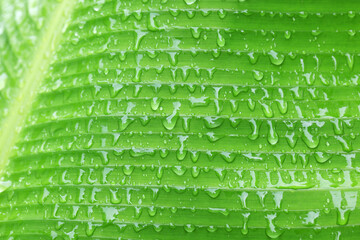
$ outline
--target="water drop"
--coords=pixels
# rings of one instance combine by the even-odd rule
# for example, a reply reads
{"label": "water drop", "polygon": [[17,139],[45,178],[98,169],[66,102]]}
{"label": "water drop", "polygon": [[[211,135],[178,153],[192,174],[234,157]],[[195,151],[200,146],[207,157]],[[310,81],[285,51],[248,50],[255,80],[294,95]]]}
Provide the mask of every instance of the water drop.
{"label": "water drop", "polygon": [[268,54],[269,54],[269,57],[272,64],[277,65],[281,65],[283,62],[285,58],[286,57],[282,54],[280,54],[272,50],[270,50]]}
{"label": "water drop", "polygon": [[249,194],[248,193],[244,191],[245,192],[243,192],[239,195],[238,195],[240,199],[242,206],[243,209],[247,209],[247,206],[246,201]]}
{"label": "water drop", "polygon": [[330,159],[332,155],[330,154],[329,154],[322,152],[316,152],[314,155],[317,162],[321,163],[325,163],[326,162]]}
{"label": "water drop", "polygon": [[243,216],[243,226],[241,230],[241,232],[243,235],[247,235],[248,233],[248,222],[250,214],[251,213],[244,213],[242,214]]}
{"label": "water drop", "polygon": [[224,47],[225,45],[225,38],[221,35],[220,30],[218,30],[217,35],[217,45],[220,47]]}
{"label": "water drop", "polygon": [[251,111],[254,111],[256,106],[256,102],[251,98],[248,98],[248,106]]}
{"label": "water drop", "polygon": [[311,131],[311,127],[313,124],[313,122],[309,122],[305,121],[303,122],[302,123],[302,129],[303,133],[302,134],[302,138],[305,144],[310,148],[315,148],[319,145],[320,139],[321,138]]}
{"label": "water drop", "polygon": [[214,169],[216,175],[221,182],[224,181],[227,171],[226,169],[219,168],[215,168],[217,169]]}
{"label": "water drop", "polygon": [[204,191],[212,198],[217,198],[220,194],[220,189],[205,189]]}
{"label": "water drop", "polygon": [[255,80],[260,81],[263,79],[264,75],[264,73],[260,71],[254,70],[253,71],[253,76]]}
{"label": "water drop", "polygon": [[190,151],[190,157],[193,163],[194,161],[194,163],[197,162],[200,156],[200,152],[196,151]]}
{"label": "water drop", "polygon": [[343,151],[348,152],[352,151],[352,145],[351,140],[344,138],[346,137],[338,136],[334,136],[335,139],[341,144]]}
{"label": "water drop", "polygon": [[155,97],[153,99],[152,97],[151,105],[151,109],[154,111],[158,110],[159,107],[162,100],[161,98]]}
{"label": "water drop", "polygon": [[291,32],[289,31],[285,31],[284,34],[285,39],[290,39],[291,37]]}
{"label": "water drop", "polygon": [[150,217],[154,217],[156,215],[157,211],[157,210],[154,206],[150,206],[149,208],[148,206],[148,213]]}
{"label": "water drop", "polygon": [[117,208],[115,207],[102,207],[102,209],[104,216],[104,221],[105,223],[109,223],[113,222],[116,218],[116,217],[118,214],[119,213]]}
{"label": "water drop", "polygon": [[177,175],[180,176],[184,175],[187,169],[185,168],[187,167],[181,166],[174,166],[170,169]]}
{"label": "water drop", "polygon": [[224,120],[224,118],[216,117],[207,116],[205,117],[204,118],[204,123],[206,127],[210,129],[214,129],[217,128],[223,124]]}
{"label": "water drop", "polygon": [[227,162],[230,163],[234,161],[236,157],[236,154],[235,153],[227,152],[221,152],[220,154],[223,159]]}
{"label": "water drop", "polygon": [[191,170],[191,173],[194,178],[197,178],[199,176],[201,169],[199,167],[193,166]]}
{"label": "water drop", "polygon": [[268,138],[268,142],[272,145],[274,145],[278,142],[279,138],[277,133],[276,132],[275,126],[273,125],[272,121],[267,121],[269,129]]}
{"label": "water drop", "polygon": [[157,29],[159,28],[156,22],[156,17],[160,14],[152,12],[149,15],[148,24],[147,26],[148,30],[153,31],[159,30]]}
{"label": "water drop", "polygon": [[184,226],[184,230],[189,233],[193,232],[195,230],[195,226],[192,224],[187,224]]}
{"label": "water drop", "polygon": [[134,170],[136,168],[132,165],[124,165],[122,169],[124,174],[127,176],[130,176]]}
{"label": "water drop", "polygon": [[303,218],[303,224],[309,226],[314,226],[315,224],[315,220],[320,216],[320,212],[318,211],[309,211],[306,216],[306,217]]}
{"label": "water drop", "polygon": [[272,118],[274,115],[273,111],[270,104],[264,103],[265,102],[261,103],[262,109],[265,117],[270,118]]}
{"label": "water drop", "polygon": [[264,203],[265,199],[266,194],[267,196],[267,191],[257,191],[256,194],[258,195],[260,203],[263,208],[265,208],[265,201]]}
{"label": "water drop", "polygon": [[277,209],[281,209],[281,204],[283,197],[283,191],[276,191],[272,192],[272,193],[275,204],[275,208]]}
{"label": "water drop", "polygon": [[286,114],[288,110],[288,105],[287,101],[286,101],[282,99],[278,99],[276,100],[278,104],[278,108],[281,114]]}
{"label": "water drop", "polygon": [[250,63],[254,65],[254,63],[255,65],[257,61],[259,57],[259,56],[258,54],[253,52],[249,52],[248,55]]}
{"label": "water drop", "polygon": [[182,117],[182,124],[184,132],[186,132],[186,133],[190,131],[190,123],[191,117]]}
{"label": "water drop", "polygon": [[192,35],[195,39],[199,39],[201,34],[201,30],[197,27],[194,27],[190,28],[190,30]]}
{"label": "water drop", "polygon": [[[358,192],[354,191],[347,191],[343,192],[338,190],[339,191],[330,191],[330,193],[332,197],[334,207],[336,208],[338,213],[338,217],[337,221],[339,225],[345,225],[347,224],[349,219],[350,211],[354,210],[356,206]],[[345,195],[345,199],[344,199],[342,195]]]}
{"label": "water drop", "polygon": [[[178,63],[178,58],[179,52],[167,52],[169,61],[172,66],[176,66]],[[175,80],[175,77],[174,78]]]}
{"label": "water drop", "polygon": [[274,221],[277,216],[277,214],[275,213],[273,214],[268,214],[264,217],[266,218],[268,222],[268,227],[267,225],[266,232],[267,236],[273,239],[278,238],[282,233],[275,224]]}
{"label": "water drop", "polygon": [[96,225],[94,224],[90,221],[88,221],[87,224],[85,232],[88,237],[94,236],[93,235],[96,229]]}
{"label": "water drop", "polygon": [[139,48],[141,40],[142,40],[147,33],[147,32],[139,30],[135,30],[134,33],[135,31],[135,40],[134,49],[136,52]]}
{"label": "water drop", "polygon": [[262,122],[254,119],[250,119],[249,121],[252,131],[252,133],[247,137],[252,140],[256,140],[259,136],[259,130]]}
{"label": "water drop", "polygon": [[345,54],[346,58],[346,61],[350,70],[352,70],[354,65],[354,55],[352,54],[347,53]]}

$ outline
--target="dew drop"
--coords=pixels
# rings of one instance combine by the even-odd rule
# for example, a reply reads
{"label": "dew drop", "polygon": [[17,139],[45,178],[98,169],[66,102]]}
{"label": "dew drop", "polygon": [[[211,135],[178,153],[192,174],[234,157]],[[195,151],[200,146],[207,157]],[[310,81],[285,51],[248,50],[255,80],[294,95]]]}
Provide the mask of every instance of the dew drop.
{"label": "dew drop", "polygon": [[199,39],[201,34],[201,30],[197,27],[194,27],[190,28],[190,30],[192,35],[195,39]]}
{"label": "dew drop", "polygon": [[130,176],[134,170],[135,167],[131,165],[124,165],[123,168],[123,172],[126,176]]}
{"label": "dew drop", "polygon": [[245,213],[241,214],[243,215],[243,228],[242,226],[241,232],[243,235],[247,235],[249,231],[248,228],[248,222],[250,214],[251,213]]}
{"label": "dew drop", "polygon": [[148,24],[147,26],[148,30],[153,31],[155,31],[159,29],[159,28],[156,22],[156,17],[160,14],[152,12],[149,15]]}
{"label": "dew drop", "polygon": [[217,128],[223,124],[224,120],[224,118],[216,117],[207,116],[205,117],[204,118],[204,123],[206,127],[210,129],[214,129]]}
{"label": "dew drop", "polygon": [[187,169],[185,168],[187,167],[181,166],[174,166],[170,169],[177,175],[180,176],[184,175]]}
{"label": "dew drop", "polygon": [[289,31],[285,31],[284,34],[285,39],[290,39],[291,37],[291,32]]}
{"label": "dew drop", "polygon": [[199,167],[193,166],[191,170],[191,173],[194,178],[197,178],[199,176],[201,169]]}
{"label": "dew drop", "polygon": [[305,144],[310,148],[315,148],[319,145],[320,139],[320,137],[312,133],[311,134],[310,127],[311,127],[313,123],[312,122],[308,122],[304,121],[303,123],[302,121],[302,128],[303,132],[302,134],[302,138]]}
{"label": "dew drop", "polygon": [[220,30],[218,30],[217,35],[217,45],[220,47],[224,47],[225,45],[225,38],[221,35]]}
{"label": "dew drop", "polygon": [[265,208],[265,201],[264,203],[265,199],[266,194],[267,196],[267,191],[257,191],[256,194],[258,195],[260,203],[263,208]]}
{"label": "dew drop", "polygon": [[265,103],[261,103],[262,109],[265,117],[270,118],[272,118],[274,115],[273,111],[270,104]]}
{"label": "dew drop", "polygon": [[285,56],[282,54],[280,54],[272,50],[270,50],[268,54],[270,59],[270,62],[275,65],[280,65],[284,62]]}
{"label": "dew drop", "polygon": [[250,63],[254,65],[258,60],[259,56],[258,54],[253,52],[249,52],[248,55]]}
{"label": "dew drop", "polygon": [[152,97],[151,105],[151,109],[154,111],[158,110],[159,107],[162,100],[161,98],[155,97],[153,99]]}
{"label": "dew drop", "polygon": [[220,154],[223,159],[227,162],[230,163],[234,161],[236,157],[236,154],[235,153],[227,152],[221,152]]}
{"label": "dew drop", "polygon": [[261,124],[261,122],[259,123],[260,122],[254,119],[250,119],[249,121],[252,131],[252,133],[247,137],[252,140],[256,140],[259,136],[259,131]]}
{"label": "dew drop", "polygon": [[[345,225],[348,223],[350,212],[355,209],[357,200],[357,195],[359,194],[355,191],[347,191],[343,192],[338,190],[339,191],[330,191],[332,198],[334,206],[337,210],[338,214],[338,218],[337,221],[339,225]],[[344,197],[344,199],[342,195],[346,195]]]}
{"label": "dew drop", "polygon": [[204,191],[212,198],[217,198],[220,194],[220,189],[205,189]]}
{"label": "dew drop", "polygon": [[193,232],[195,230],[195,226],[192,224],[187,224],[184,226],[184,230],[189,233]]}
{"label": "dew drop", "polygon": [[268,142],[272,145],[274,145],[278,142],[279,138],[277,133],[276,132],[275,126],[273,125],[272,121],[268,121],[268,123],[267,121],[269,129],[268,138]]}
{"label": "dew drop", "polygon": [[135,40],[134,49],[136,52],[139,48],[141,41],[147,33],[147,32],[139,30],[136,30],[134,31],[136,36],[135,35]]}
{"label": "dew drop", "polygon": [[345,54],[346,58],[346,61],[348,66],[350,70],[352,70],[354,65],[354,55],[352,54],[347,53]]}
{"label": "dew drop", "polygon": [[273,239],[278,238],[282,233],[275,224],[274,221],[277,216],[277,214],[275,213],[273,214],[268,214],[264,217],[266,218],[268,222],[268,227],[267,225],[266,232],[267,236]]}
{"label": "dew drop", "polygon": [[322,152],[316,152],[314,155],[317,162],[321,163],[325,163],[326,162],[330,159],[332,155],[330,154],[329,154]]}
{"label": "dew drop", "polygon": [[219,168],[215,168],[217,169],[214,169],[216,175],[221,182],[223,182],[225,178],[227,171],[226,169]]}
{"label": "dew drop", "polygon": [[253,71],[253,76],[256,81],[261,81],[263,79],[264,75],[264,73],[260,71],[254,70]]}
{"label": "dew drop", "polygon": [[95,225],[90,221],[88,221],[87,224],[85,232],[88,237],[94,236],[93,235],[96,229],[96,225]]}
{"label": "dew drop", "polygon": [[348,152],[352,151],[352,145],[351,140],[344,138],[346,137],[338,136],[334,136],[335,139],[341,144],[343,151]]}

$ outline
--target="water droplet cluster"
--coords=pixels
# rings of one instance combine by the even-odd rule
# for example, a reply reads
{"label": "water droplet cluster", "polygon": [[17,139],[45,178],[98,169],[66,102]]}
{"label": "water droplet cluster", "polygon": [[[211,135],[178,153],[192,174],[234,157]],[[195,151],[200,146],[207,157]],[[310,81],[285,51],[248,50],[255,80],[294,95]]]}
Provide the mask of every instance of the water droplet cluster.
{"label": "water droplet cluster", "polygon": [[[54,239],[111,239],[115,236],[126,239],[178,238],[183,239],[237,239],[245,236],[251,239],[279,238],[284,239],[348,239],[360,233],[359,182],[360,178],[359,139],[360,126],[359,55],[355,46],[359,46],[359,5],[349,1],[328,3],[296,1],[287,3],[278,0],[276,5],[264,0],[254,2],[247,0],[212,1],[202,0],[169,0],[107,1],[81,0],[78,4],[41,89],[9,164],[8,177],[13,184],[0,195],[0,236],[37,238],[43,236]],[[3,71],[0,63],[0,87]],[[0,34],[0,41],[7,36]]]}

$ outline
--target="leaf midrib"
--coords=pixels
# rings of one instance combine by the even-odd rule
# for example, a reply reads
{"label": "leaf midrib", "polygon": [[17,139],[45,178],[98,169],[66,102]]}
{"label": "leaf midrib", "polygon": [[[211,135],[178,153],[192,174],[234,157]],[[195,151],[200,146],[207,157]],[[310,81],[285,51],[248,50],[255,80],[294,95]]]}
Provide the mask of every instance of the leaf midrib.
{"label": "leaf midrib", "polygon": [[55,51],[61,40],[63,30],[66,26],[74,8],[75,0],[63,0],[55,8],[46,26],[42,32],[37,45],[33,51],[33,57],[22,77],[22,84],[16,97],[9,107],[9,112],[5,119],[3,119],[2,126],[0,133],[0,175],[4,174],[4,170],[7,164],[13,148],[16,143],[22,128],[31,109],[39,88],[42,82],[45,78]]}

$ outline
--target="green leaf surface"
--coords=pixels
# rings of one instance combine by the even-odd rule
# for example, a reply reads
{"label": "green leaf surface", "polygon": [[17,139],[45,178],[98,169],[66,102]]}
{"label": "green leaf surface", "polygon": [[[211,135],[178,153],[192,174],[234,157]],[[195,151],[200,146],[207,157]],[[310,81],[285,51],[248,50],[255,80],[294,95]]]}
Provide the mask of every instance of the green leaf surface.
{"label": "green leaf surface", "polygon": [[0,5],[0,205],[0,239],[268,239],[358,239],[360,232],[359,162],[360,100],[359,78],[360,64],[360,3],[356,0],[271,0],[1,0]]}

